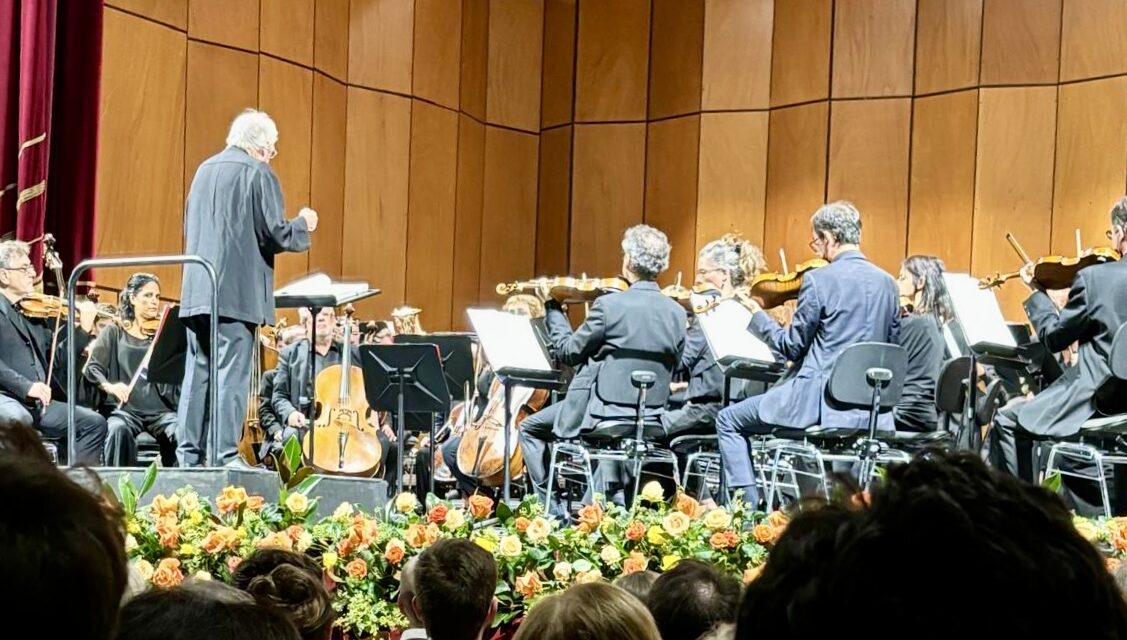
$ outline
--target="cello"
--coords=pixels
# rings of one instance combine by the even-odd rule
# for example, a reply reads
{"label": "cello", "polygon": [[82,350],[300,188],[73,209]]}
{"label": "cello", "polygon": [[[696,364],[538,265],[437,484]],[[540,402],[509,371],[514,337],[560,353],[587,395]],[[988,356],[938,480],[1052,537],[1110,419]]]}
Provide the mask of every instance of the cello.
{"label": "cello", "polygon": [[[465,475],[477,479],[483,486],[500,487],[504,482],[505,404],[504,386],[498,378],[490,385],[489,400],[480,418],[465,427],[457,454],[458,467]],[[549,390],[515,387],[510,394],[512,422],[508,426],[510,447],[510,472],[513,478],[522,475],[524,467],[523,456],[517,442],[516,430],[525,418],[543,407],[549,399]]]}
{"label": "cello", "polygon": [[[260,460],[257,452],[267,437],[265,430],[261,425],[261,419],[259,412],[258,396],[264,371],[272,369],[276,361],[276,347],[278,338],[287,321],[283,318],[273,326],[267,325],[259,327],[256,332],[256,347],[252,355],[251,374],[247,413],[237,446],[237,451],[246,463],[253,466],[263,462],[269,468],[274,467],[270,456]],[[266,363],[268,353],[274,354],[274,363]]]}
{"label": "cello", "polygon": [[371,477],[379,470],[382,454],[382,446],[379,441],[376,427],[367,422],[371,411],[363,391],[363,379],[361,367],[352,364],[352,350],[351,341],[353,306],[348,304],[345,309],[344,332],[341,349],[341,364],[327,367],[316,376],[315,392],[317,416],[311,429],[307,430],[303,439],[303,450],[309,452],[311,441],[314,447],[314,459],[305,461],[319,473],[360,477]]}

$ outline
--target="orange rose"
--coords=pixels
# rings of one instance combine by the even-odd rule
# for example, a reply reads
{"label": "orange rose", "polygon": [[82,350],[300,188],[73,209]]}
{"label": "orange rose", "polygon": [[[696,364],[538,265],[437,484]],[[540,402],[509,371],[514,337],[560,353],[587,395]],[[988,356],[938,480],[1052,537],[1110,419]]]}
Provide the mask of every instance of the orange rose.
{"label": "orange rose", "polygon": [[350,536],[355,538],[355,543],[358,548],[363,548],[368,546],[374,541],[378,534],[378,524],[376,520],[366,518],[361,515],[356,515],[353,520],[350,532]]}
{"label": "orange rose", "polygon": [[163,588],[169,588],[177,586],[182,583],[184,577],[180,568],[180,561],[173,558],[166,558],[161,560],[153,574],[152,578],[152,582],[155,586]]}
{"label": "orange rose", "polygon": [[443,504],[439,504],[432,508],[428,515],[428,521],[432,523],[441,524],[445,522],[448,514],[448,507]]}
{"label": "orange rose", "polygon": [[267,535],[257,542],[256,548],[276,548],[291,551],[293,550],[293,542],[289,536],[284,532],[275,532]]}
{"label": "orange rose", "polygon": [[719,550],[727,548],[727,538],[722,532],[718,532],[711,535],[709,543],[712,548]]}
{"label": "orange rose", "polygon": [[578,513],[578,520],[580,525],[585,531],[589,533],[597,530],[603,516],[603,512],[600,506],[596,504],[588,505],[581,508]]}
{"label": "orange rose", "polygon": [[787,515],[780,511],[773,511],[766,519],[768,524],[774,527],[779,528],[785,527],[789,521]]}
{"label": "orange rose", "polygon": [[341,557],[347,556],[357,550],[358,542],[351,536],[341,539],[337,546],[337,555]]}
{"label": "orange rose", "polygon": [[484,495],[476,494],[469,497],[468,502],[469,509],[471,516],[475,519],[484,519],[489,517],[493,510],[493,500]]}
{"label": "orange rose", "polygon": [[252,511],[258,511],[262,509],[265,504],[265,499],[261,496],[249,496],[246,500],[246,507]]}
{"label": "orange rose", "polygon": [[703,513],[703,509],[697,500],[683,493],[679,492],[676,496],[674,506],[676,510],[694,519],[698,517]]}
{"label": "orange rose", "polygon": [[636,551],[630,553],[629,557],[623,561],[623,575],[644,571],[648,564],[648,560],[644,554]]}
{"label": "orange rose", "polygon": [[626,530],[625,535],[626,538],[631,541],[641,541],[645,535],[645,527],[641,521],[633,521]]}
{"label": "orange rose", "polygon": [[218,528],[208,533],[202,542],[201,547],[205,552],[213,555],[221,552],[225,550],[233,550],[237,545],[239,540],[237,531],[231,527],[223,526],[219,526]]}
{"label": "orange rose", "polygon": [[150,508],[151,513],[158,518],[161,518],[170,516],[175,517],[178,511],[179,499],[175,494],[167,498],[162,495],[159,495],[154,498]]}
{"label": "orange rose", "polygon": [[287,528],[285,532],[292,542],[297,542],[301,535],[304,530],[301,526],[295,524]]}
{"label": "orange rose", "polygon": [[393,538],[388,541],[385,551],[385,558],[390,564],[394,565],[400,563],[405,556],[406,548],[401,540]]}
{"label": "orange rose", "polygon": [[743,583],[746,585],[758,578],[763,569],[763,564],[756,567],[745,569],[743,576]]}
{"label": "orange rose", "polygon": [[527,599],[532,597],[542,590],[542,585],[536,572],[530,571],[516,578],[514,586],[515,590]]}
{"label": "orange rose", "polygon": [[1114,558],[1106,558],[1106,565],[1109,572],[1113,574],[1117,572],[1121,565],[1121,560]]}
{"label": "orange rose", "polygon": [[421,548],[427,546],[427,531],[421,524],[411,524],[405,532],[405,537],[408,544],[414,548]]}
{"label": "orange rose", "polygon": [[758,524],[753,529],[753,535],[756,541],[762,544],[767,544],[772,542],[775,538],[774,530],[770,525],[764,524]]}
{"label": "orange rose", "polygon": [[514,523],[515,528],[518,533],[523,534],[526,532],[531,523],[529,519],[522,516],[517,518]]}
{"label": "orange rose", "polygon": [[177,546],[179,541],[180,531],[179,525],[176,520],[175,516],[168,516],[157,519],[156,528],[161,546],[167,548],[173,548]]}
{"label": "orange rose", "polygon": [[220,513],[225,514],[233,513],[248,501],[248,497],[245,489],[241,487],[227,486],[222,490],[221,495],[217,497],[216,504]]}
{"label": "orange rose", "polygon": [[852,495],[851,500],[852,505],[859,508],[871,506],[871,496],[868,491],[863,491]]}
{"label": "orange rose", "polygon": [[346,571],[349,576],[356,579],[361,579],[367,576],[368,572],[368,567],[365,561],[360,558],[355,558],[346,565]]}

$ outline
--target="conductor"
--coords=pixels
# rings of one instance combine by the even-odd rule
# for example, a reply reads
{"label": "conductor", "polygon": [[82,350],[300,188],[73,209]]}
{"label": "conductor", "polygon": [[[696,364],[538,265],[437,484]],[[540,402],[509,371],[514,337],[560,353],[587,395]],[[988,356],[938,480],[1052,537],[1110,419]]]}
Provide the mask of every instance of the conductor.
{"label": "conductor", "polygon": [[[273,273],[275,255],[282,252],[303,252],[310,248],[310,234],[317,227],[317,213],[304,207],[293,220],[286,221],[280,182],[268,163],[275,157],[278,131],[274,121],[264,113],[249,108],[237,116],[230,126],[225,149],[199,165],[188,194],[185,215],[186,252],[207,259],[216,269],[219,290],[217,364],[219,413],[217,461],[223,466],[241,466],[235,446],[246,414],[256,326],[274,322]],[[180,316],[187,329],[188,351],[178,413],[177,459],[182,467],[204,465],[208,428],[210,282],[203,268],[191,264],[185,268]]]}

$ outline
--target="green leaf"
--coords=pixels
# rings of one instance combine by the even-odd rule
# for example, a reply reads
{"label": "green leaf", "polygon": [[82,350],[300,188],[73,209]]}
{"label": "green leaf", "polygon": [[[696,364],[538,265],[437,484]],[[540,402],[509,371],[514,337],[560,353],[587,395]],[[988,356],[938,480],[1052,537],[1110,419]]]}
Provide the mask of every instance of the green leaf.
{"label": "green leaf", "polygon": [[302,465],[302,454],[301,445],[296,435],[291,437],[284,443],[284,456],[286,465],[291,474],[296,472]]}
{"label": "green leaf", "polygon": [[1059,492],[1062,484],[1062,477],[1060,473],[1055,471],[1045,478],[1041,483],[1043,487],[1054,493]]}
{"label": "green leaf", "polygon": [[292,476],[289,486],[295,493],[308,494],[309,491],[320,482],[321,478],[313,475],[314,471],[313,467],[303,467]]}
{"label": "green leaf", "polygon": [[135,512],[137,503],[136,493],[132,482],[127,473],[123,474],[119,477],[118,484],[118,491],[124,511],[131,514]]}
{"label": "green leaf", "polygon": [[495,511],[496,516],[500,521],[505,521],[513,518],[513,513],[511,507],[502,500],[497,503]]}
{"label": "green leaf", "polygon": [[582,558],[572,563],[573,570],[577,572],[590,572],[594,568],[591,562],[586,559],[582,559]]}
{"label": "green leaf", "polygon": [[701,550],[697,551],[693,554],[693,558],[700,561],[705,562],[710,562],[714,555],[713,551],[706,549]]}
{"label": "green leaf", "polygon": [[148,468],[143,478],[141,487],[137,495],[138,499],[143,498],[151,489],[155,482],[158,470],[158,463],[154,460]]}

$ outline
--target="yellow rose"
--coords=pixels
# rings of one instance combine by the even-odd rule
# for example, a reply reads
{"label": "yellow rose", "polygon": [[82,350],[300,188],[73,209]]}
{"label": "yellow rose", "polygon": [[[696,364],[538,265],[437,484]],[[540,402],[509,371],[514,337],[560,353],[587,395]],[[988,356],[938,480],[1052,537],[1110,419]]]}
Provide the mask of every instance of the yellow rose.
{"label": "yellow rose", "polygon": [[580,584],[598,582],[602,580],[602,572],[596,568],[588,572],[580,572],[576,573],[576,582]]}
{"label": "yellow rose", "polygon": [[707,527],[715,531],[726,529],[730,526],[732,518],[730,514],[725,510],[721,508],[717,508],[708,512],[704,518],[704,522]]}
{"label": "yellow rose", "polygon": [[353,512],[353,507],[350,502],[345,501],[340,504],[333,513],[334,518],[342,519],[350,517]]}
{"label": "yellow rose", "polygon": [[152,577],[155,570],[152,564],[146,560],[142,559],[138,559],[135,564],[135,567],[138,573],[146,582],[151,580]]}
{"label": "yellow rose", "polygon": [[551,531],[551,525],[548,520],[542,517],[536,517],[531,522],[526,530],[525,534],[530,541],[535,542],[541,542],[547,539]]}
{"label": "yellow rose", "polygon": [[512,535],[503,537],[500,541],[499,548],[500,555],[508,557],[517,557],[521,554],[523,547],[519,537]]}
{"label": "yellow rose", "polygon": [[573,568],[571,564],[567,562],[557,562],[553,568],[553,575],[557,581],[564,582],[568,581],[571,577],[573,572]]}
{"label": "yellow rose", "polygon": [[193,545],[187,544],[182,544],[178,551],[178,555],[183,556],[191,556],[196,554],[197,550]]}
{"label": "yellow rose", "polygon": [[663,528],[672,536],[680,536],[688,529],[691,523],[690,518],[677,510],[666,515],[662,523]]}
{"label": "yellow rose", "polygon": [[125,551],[128,553],[136,550],[139,546],[135,538],[132,534],[128,534],[126,538],[125,543]]}
{"label": "yellow rose", "polygon": [[1088,520],[1081,518],[1075,518],[1073,522],[1077,532],[1088,541],[1093,542],[1097,540],[1099,532],[1094,523]]}
{"label": "yellow rose", "polygon": [[653,545],[660,545],[665,543],[666,539],[661,527],[654,525],[647,530],[646,538],[649,543]]}
{"label": "yellow rose", "polygon": [[643,500],[651,502],[660,502],[664,500],[664,492],[660,483],[656,481],[650,481],[642,489],[640,495]]}
{"label": "yellow rose", "polygon": [[606,545],[602,550],[599,557],[608,565],[612,566],[616,565],[620,562],[622,557],[619,551],[614,546]]}
{"label": "yellow rose", "polygon": [[335,567],[339,559],[338,555],[334,552],[325,552],[322,556],[322,565],[325,569],[330,570]]}
{"label": "yellow rose", "polygon": [[418,499],[411,493],[401,493],[396,498],[394,504],[396,510],[400,513],[407,514],[415,511],[418,505]]}
{"label": "yellow rose", "polygon": [[131,534],[139,534],[141,531],[141,527],[139,523],[135,520],[131,519],[128,523],[127,528],[127,532]]}
{"label": "yellow rose", "polygon": [[473,540],[478,546],[490,553],[496,552],[497,547],[496,543],[491,539],[485,536],[480,536]]}
{"label": "yellow rose", "polygon": [[180,498],[180,506],[186,513],[191,513],[199,510],[200,506],[198,495],[194,492],[189,492]]}
{"label": "yellow rose", "polygon": [[296,542],[295,547],[298,552],[305,552],[311,547],[314,541],[312,534],[307,531],[303,531],[299,536]]}
{"label": "yellow rose", "polygon": [[465,522],[465,513],[459,509],[455,509],[448,512],[443,526],[449,530],[455,530],[461,527]]}
{"label": "yellow rose", "polygon": [[197,510],[189,514],[187,520],[189,524],[197,526],[204,522],[204,515],[201,511]]}
{"label": "yellow rose", "polygon": [[302,515],[309,509],[309,503],[307,497],[301,493],[292,493],[287,496],[285,503],[286,508],[295,515]]}
{"label": "yellow rose", "polygon": [[669,571],[675,567],[679,563],[681,559],[678,555],[667,555],[662,557],[662,566],[661,564],[662,571]]}

